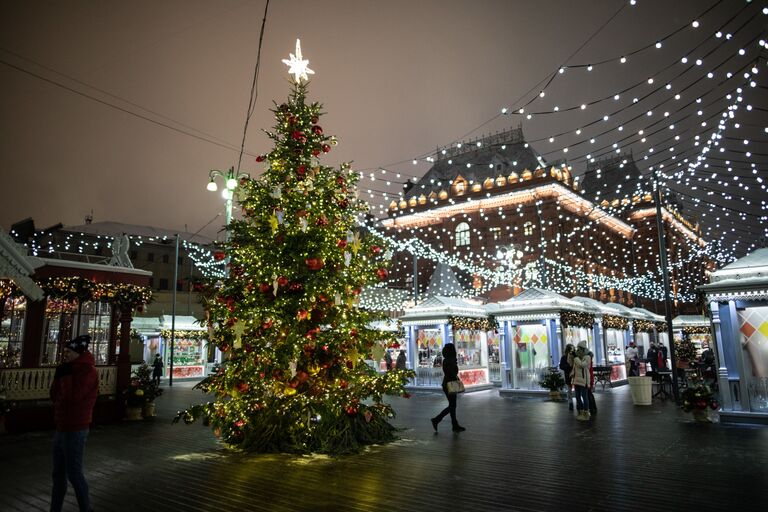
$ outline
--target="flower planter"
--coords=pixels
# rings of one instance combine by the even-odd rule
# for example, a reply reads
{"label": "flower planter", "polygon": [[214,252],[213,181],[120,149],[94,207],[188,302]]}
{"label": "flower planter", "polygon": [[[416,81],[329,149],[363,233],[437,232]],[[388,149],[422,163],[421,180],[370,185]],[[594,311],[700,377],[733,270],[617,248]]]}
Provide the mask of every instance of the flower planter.
{"label": "flower planter", "polygon": [[143,406],[143,417],[147,418],[148,417],[155,417],[156,415],[156,409],[154,400],[149,402],[146,402]]}
{"label": "flower planter", "polygon": [[142,406],[128,406],[126,409],[126,420],[131,421],[137,421],[143,419],[142,412]]}
{"label": "flower planter", "polygon": [[553,390],[549,391],[549,396],[550,400],[555,401],[561,401],[562,399],[562,395],[561,391],[557,390]]}
{"label": "flower planter", "polygon": [[706,409],[698,409],[698,408],[692,410],[692,414],[694,418],[697,422],[710,422],[708,415],[708,413]]}

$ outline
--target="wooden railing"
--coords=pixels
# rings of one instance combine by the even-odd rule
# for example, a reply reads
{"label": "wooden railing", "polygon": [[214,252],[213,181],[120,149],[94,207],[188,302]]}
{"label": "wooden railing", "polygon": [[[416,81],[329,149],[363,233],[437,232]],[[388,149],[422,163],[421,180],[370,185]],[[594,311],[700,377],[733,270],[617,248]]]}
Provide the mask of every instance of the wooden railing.
{"label": "wooden railing", "polygon": [[[49,368],[22,368],[0,369],[0,388],[5,390],[6,400],[37,400],[49,398],[49,392],[55,373],[55,368]],[[99,395],[105,395],[116,394],[117,366],[96,366],[99,376]]]}

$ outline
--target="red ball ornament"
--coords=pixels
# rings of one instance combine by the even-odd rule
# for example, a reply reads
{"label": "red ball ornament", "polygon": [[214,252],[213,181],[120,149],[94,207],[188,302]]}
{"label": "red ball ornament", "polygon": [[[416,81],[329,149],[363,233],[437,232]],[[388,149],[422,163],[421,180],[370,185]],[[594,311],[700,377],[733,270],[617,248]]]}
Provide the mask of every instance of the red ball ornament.
{"label": "red ball ornament", "polygon": [[274,322],[272,319],[268,319],[262,323],[262,328],[266,330],[271,328],[273,326]]}
{"label": "red ball ornament", "polygon": [[345,239],[341,239],[337,241],[337,247],[344,249],[348,244],[348,243]]}
{"label": "red ball ornament", "polygon": [[303,177],[305,176],[306,172],[306,166],[302,165],[301,165],[297,168],[296,172],[298,176]]}
{"label": "red ball ornament", "polygon": [[387,269],[383,268],[379,268],[376,272],[379,279],[382,281],[386,279],[388,275],[388,273]]}
{"label": "red ball ornament", "polygon": [[381,251],[381,247],[375,245],[371,247],[371,252],[374,254],[378,255]]}
{"label": "red ball ornament", "polygon": [[309,379],[309,375],[307,372],[303,371],[298,371],[296,375],[298,382],[303,384],[304,383]]}
{"label": "red ball ornament", "polygon": [[336,184],[340,186],[342,186],[345,184],[345,180],[342,176],[338,176],[336,179]]}
{"label": "red ball ornament", "polygon": [[225,259],[225,252],[223,251],[215,251],[213,255],[214,255],[214,260],[217,261],[221,261]]}
{"label": "red ball ornament", "polygon": [[305,260],[305,263],[310,270],[313,271],[317,271],[321,269],[324,265],[323,259],[319,258],[309,258]]}
{"label": "red ball ornament", "polygon": [[298,130],[292,132],[291,137],[296,140],[300,140],[303,136],[304,138],[304,134],[302,131]]}
{"label": "red ball ornament", "polygon": [[309,314],[307,310],[299,310],[296,316],[297,320],[302,321],[307,319]]}
{"label": "red ball ornament", "polygon": [[268,293],[271,289],[272,288],[270,284],[266,283],[263,283],[259,285],[259,291],[262,293]]}
{"label": "red ball ornament", "polygon": [[318,125],[316,125],[312,127],[312,132],[316,135],[321,135],[323,132],[323,128]]}
{"label": "red ball ornament", "polygon": [[320,150],[316,148],[313,148],[311,152],[313,156],[317,157],[320,154]]}
{"label": "red ball ornament", "polygon": [[346,199],[340,200],[338,204],[341,209],[345,209],[348,207],[349,203],[350,202]]}
{"label": "red ball ornament", "polygon": [[319,117],[317,116],[312,116],[311,119],[311,123],[315,124],[319,122]]}
{"label": "red ball ornament", "polygon": [[289,281],[288,280],[286,277],[282,276],[279,276],[277,280],[279,286],[282,286],[280,287],[287,285]]}
{"label": "red ball ornament", "polygon": [[326,144],[324,144],[321,146],[323,153],[327,153],[330,152],[331,148],[330,145]]}
{"label": "red ball ornament", "polygon": [[258,155],[255,159],[255,161],[259,163],[264,161],[266,159],[266,155]]}
{"label": "red ball ornament", "polygon": [[358,411],[357,407],[349,406],[345,409],[346,414],[350,416],[354,416],[357,415]]}

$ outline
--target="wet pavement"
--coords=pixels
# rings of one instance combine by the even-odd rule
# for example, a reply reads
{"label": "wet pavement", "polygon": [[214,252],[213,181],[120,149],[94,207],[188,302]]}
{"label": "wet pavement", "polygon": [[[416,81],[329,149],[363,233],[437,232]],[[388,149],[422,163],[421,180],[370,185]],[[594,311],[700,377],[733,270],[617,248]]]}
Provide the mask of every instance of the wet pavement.
{"label": "wet pavement", "polygon": [[[763,510],[768,499],[768,427],[698,423],[668,400],[645,407],[633,406],[627,387],[597,391],[599,412],[590,422],[578,422],[565,403],[549,402],[542,398],[502,398],[495,389],[460,396],[457,413],[467,432],[453,434],[446,419],[435,434],[428,419],[445,406],[445,397],[435,393],[416,393],[409,399],[391,398],[398,416],[393,422],[402,429],[399,442],[371,447],[361,454],[343,457],[239,454],[224,450],[206,426],[170,424],[176,411],[203,398],[188,382],[177,382],[157,400],[158,418],[93,427],[86,448],[86,471],[95,511],[388,511],[598,511]],[[52,431],[0,436],[0,511],[40,511],[49,509]],[[70,487],[64,510],[78,510]]]}

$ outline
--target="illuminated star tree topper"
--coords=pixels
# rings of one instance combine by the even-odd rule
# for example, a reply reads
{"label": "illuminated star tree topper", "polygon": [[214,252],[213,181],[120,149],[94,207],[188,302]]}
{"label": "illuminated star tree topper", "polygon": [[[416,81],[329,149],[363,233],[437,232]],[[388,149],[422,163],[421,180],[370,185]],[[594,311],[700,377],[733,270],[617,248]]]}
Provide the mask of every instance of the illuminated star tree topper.
{"label": "illuminated star tree topper", "polygon": [[308,60],[303,59],[299,38],[296,41],[296,47],[295,54],[289,54],[290,59],[282,59],[283,63],[289,66],[289,74],[294,75],[294,79],[296,83],[300,83],[301,80],[308,80],[308,74],[314,74],[315,72],[308,67]]}

